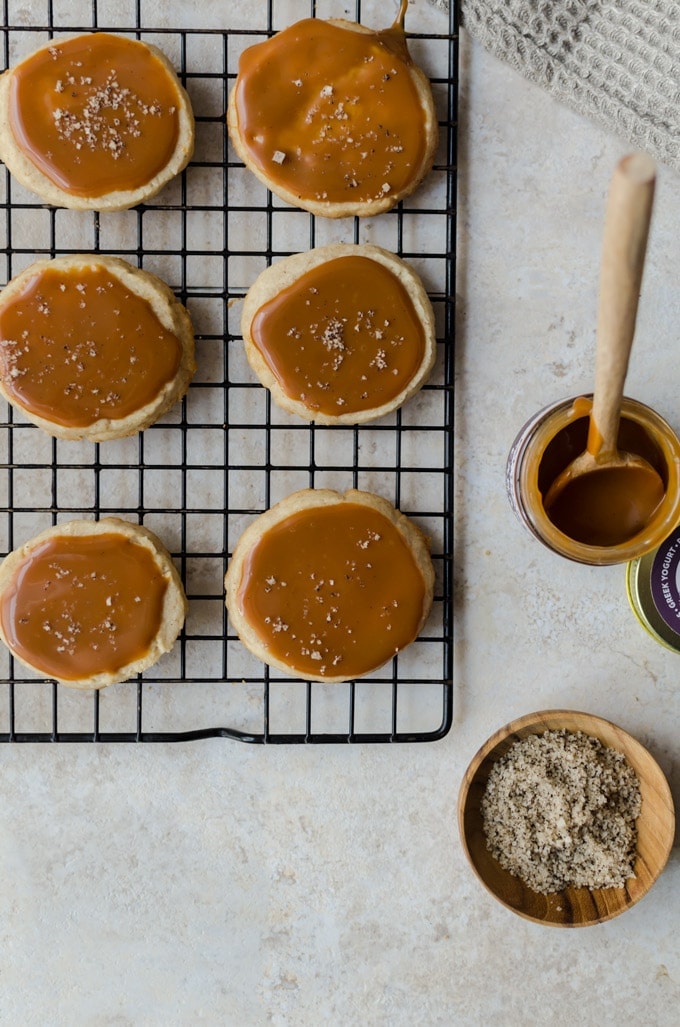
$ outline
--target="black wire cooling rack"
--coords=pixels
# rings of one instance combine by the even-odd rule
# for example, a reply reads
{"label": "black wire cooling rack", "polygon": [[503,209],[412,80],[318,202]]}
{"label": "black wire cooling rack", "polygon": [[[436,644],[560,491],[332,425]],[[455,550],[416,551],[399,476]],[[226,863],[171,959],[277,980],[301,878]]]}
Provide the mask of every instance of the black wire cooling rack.
{"label": "black wire cooling rack", "polygon": [[[300,17],[333,15],[310,0],[254,0],[231,18],[227,4],[219,27],[181,30],[145,22],[142,0],[130,4],[130,22],[120,25],[121,4],[37,1],[27,6],[33,23],[26,25],[26,5],[3,0],[2,53],[6,68],[54,35],[97,29],[132,35],[157,44],[170,56],[191,97],[197,123],[197,146],[193,163],[152,202],[129,211],[102,215],[49,208],[20,186],[3,167],[0,173],[0,281],[6,282],[35,259],[77,252],[101,252],[120,256],[163,277],[190,310],[196,330],[199,371],[184,401],[161,422],[130,439],[98,444],[52,440],[4,405],[0,409],[0,551],[5,554],[47,526],[77,517],[121,516],[151,527],[171,550],[184,582],[191,610],[175,649],[141,677],[97,693],[79,692],[30,676],[3,650],[0,667],[8,694],[0,706],[0,740],[11,742],[170,742],[220,736],[255,743],[424,742],[442,738],[451,727],[453,692],[453,417],[458,35],[456,4],[427,18],[443,31],[420,33],[418,7],[407,13],[411,52],[432,79],[440,124],[441,145],[432,172],[414,196],[380,218],[328,222],[280,203],[237,161],[228,146],[224,114],[239,55],[245,47]],[[305,487],[362,488],[380,493],[409,515],[430,535],[436,572],[434,608],[421,637],[377,674],[345,685],[312,683],[276,675],[247,652],[227,624],[222,582],[231,549],[246,523],[289,492]],[[239,301],[258,272],[279,256],[334,241],[373,242],[399,253],[419,271],[430,293],[437,319],[439,359],[430,382],[401,411],[372,425],[324,427],[303,423],[279,411],[248,369],[239,332]],[[355,1],[334,14],[374,24],[385,4]],[[247,7],[249,24],[230,24]],[[157,5],[167,15],[175,4]]]}

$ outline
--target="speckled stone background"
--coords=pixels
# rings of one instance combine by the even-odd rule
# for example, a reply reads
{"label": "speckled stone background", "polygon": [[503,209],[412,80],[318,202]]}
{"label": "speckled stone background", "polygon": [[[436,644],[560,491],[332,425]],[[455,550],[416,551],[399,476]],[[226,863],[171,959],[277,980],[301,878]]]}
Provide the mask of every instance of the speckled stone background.
{"label": "speckled stone background", "polygon": [[[677,846],[660,881],[642,902],[617,921],[578,931],[557,931],[525,922],[495,903],[471,875],[459,843],[455,816],[458,784],[472,754],[499,725],[528,711],[564,705],[612,718],[647,744],[666,772],[679,801],[680,658],[658,647],[638,626],[626,602],[623,570],[574,567],[541,549],[515,520],[504,494],[504,465],[515,432],[539,406],[590,387],[602,210],[611,171],[624,143],[558,103],[462,37],[458,316],[455,724],[444,742],[424,746],[256,749],[220,740],[179,746],[4,746],[0,782],[0,1023],[107,1027],[193,1025],[315,1027],[319,1024],[468,1027],[498,1023],[504,1027],[677,1024],[680,1005],[680,862]],[[677,279],[680,182],[677,173],[661,167],[628,393],[656,407],[680,431],[677,349],[680,303]],[[145,20],[181,25],[245,21],[255,2],[153,5],[142,0]],[[447,16],[423,0],[409,10],[409,28]],[[45,17],[41,2],[10,6],[28,20]],[[362,4],[366,23],[384,22],[384,3]],[[349,5],[339,2],[322,8],[342,16]],[[132,5],[118,5],[123,24]]]}

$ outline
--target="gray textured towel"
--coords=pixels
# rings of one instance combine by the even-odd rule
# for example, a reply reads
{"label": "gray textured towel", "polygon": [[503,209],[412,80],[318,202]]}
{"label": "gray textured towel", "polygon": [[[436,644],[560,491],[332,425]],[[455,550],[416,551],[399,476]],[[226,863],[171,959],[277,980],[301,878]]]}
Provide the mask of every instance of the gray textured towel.
{"label": "gray textured towel", "polygon": [[[490,51],[561,100],[670,166],[680,170],[680,0],[461,0],[462,25]],[[445,6],[444,0],[431,0],[440,6]]]}

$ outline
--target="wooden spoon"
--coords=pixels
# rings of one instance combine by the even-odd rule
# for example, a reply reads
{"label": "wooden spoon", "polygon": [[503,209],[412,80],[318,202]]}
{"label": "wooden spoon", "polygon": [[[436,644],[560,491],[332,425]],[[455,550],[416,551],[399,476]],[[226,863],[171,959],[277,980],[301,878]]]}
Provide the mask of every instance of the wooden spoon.
{"label": "wooden spoon", "polygon": [[605,220],[599,296],[594,393],[586,449],[557,476],[544,496],[544,508],[558,528],[579,541],[597,545],[616,545],[632,537],[645,527],[664,496],[665,488],[659,473],[639,455],[619,451],[617,445],[623,391],[633,338],[653,200],[656,172],[654,161],[645,153],[637,152],[623,158],[615,169],[610,187]]}

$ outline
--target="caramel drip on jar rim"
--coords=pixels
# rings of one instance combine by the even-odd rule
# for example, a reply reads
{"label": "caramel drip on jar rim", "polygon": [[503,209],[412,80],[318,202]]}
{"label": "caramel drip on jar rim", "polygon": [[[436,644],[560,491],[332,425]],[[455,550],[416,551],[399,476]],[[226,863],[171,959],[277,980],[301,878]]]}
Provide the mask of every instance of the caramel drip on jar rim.
{"label": "caramel drip on jar rim", "polygon": [[133,191],[147,185],[168,163],[179,141],[179,95],[176,81],[159,57],[138,41],[100,32],[56,43],[35,53],[19,64],[12,73],[9,116],[11,130],[17,144],[37,169],[59,188],[75,196],[98,197],[111,192]]}
{"label": "caramel drip on jar rim", "polygon": [[426,153],[425,114],[411,75],[403,30],[397,23],[385,32],[359,32],[317,19],[306,19],[251,47],[242,53],[234,92],[240,137],[252,160],[269,179],[302,199],[340,203],[362,203],[380,199],[408,188]]}
{"label": "caramel drip on jar rim", "polygon": [[354,678],[380,666],[416,638],[423,611],[425,588],[423,577],[404,538],[388,518],[365,505],[350,502],[302,510],[268,529],[246,558],[237,598],[243,615],[272,655],[303,676]]}
{"label": "caramel drip on jar rim", "polygon": [[47,676],[67,681],[84,680],[101,673],[113,673],[146,656],[160,628],[167,581],[158,568],[150,551],[120,533],[102,533],[88,536],[53,536],[31,550],[19,566],[10,585],[5,590],[0,601],[0,615],[5,640],[16,655]]}
{"label": "caramel drip on jar rim", "polygon": [[148,302],[130,290],[103,266],[84,266],[65,270],[47,266],[28,278],[20,294],[6,304],[0,303],[0,373],[6,393],[28,412],[67,427],[87,427],[102,419],[121,419],[145,407],[176,374],[181,362],[181,342],[162,325]]}
{"label": "caramel drip on jar rim", "polygon": [[251,327],[252,338],[286,395],[321,413],[336,416],[375,408],[391,401],[403,391],[421,366],[425,351],[424,330],[407,290],[389,268],[369,257],[351,255],[325,262],[311,269],[261,307],[254,316]]}

